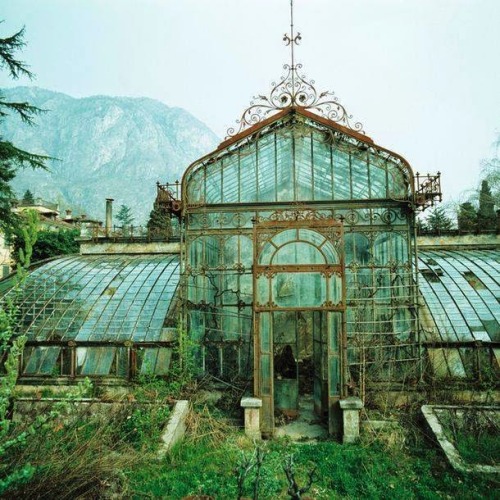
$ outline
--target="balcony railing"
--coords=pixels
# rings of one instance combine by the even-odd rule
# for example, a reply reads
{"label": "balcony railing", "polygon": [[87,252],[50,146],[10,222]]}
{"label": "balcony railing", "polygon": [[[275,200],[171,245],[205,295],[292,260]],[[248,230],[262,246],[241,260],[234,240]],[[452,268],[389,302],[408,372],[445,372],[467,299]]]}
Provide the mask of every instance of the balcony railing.
{"label": "balcony railing", "polygon": [[177,220],[173,219],[161,228],[150,228],[142,225],[136,226],[132,225],[120,226],[114,226],[109,229],[98,224],[82,224],[80,232],[80,239],[85,240],[97,240],[106,238],[116,241],[138,241],[142,242],[147,241],[178,241],[180,238],[180,228]]}
{"label": "balcony railing", "polygon": [[440,180],[441,173],[439,172],[434,175],[429,174],[423,175],[417,172],[415,175],[415,203],[418,209],[423,211],[427,208],[434,206],[437,203],[442,201],[442,194]]}

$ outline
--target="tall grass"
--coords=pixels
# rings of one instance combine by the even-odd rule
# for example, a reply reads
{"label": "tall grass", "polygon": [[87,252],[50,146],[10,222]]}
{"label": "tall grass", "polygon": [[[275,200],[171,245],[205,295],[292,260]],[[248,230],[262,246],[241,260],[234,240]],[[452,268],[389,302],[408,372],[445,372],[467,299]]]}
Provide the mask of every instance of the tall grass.
{"label": "tall grass", "polygon": [[13,449],[7,457],[11,469],[15,470],[18,465],[29,463],[35,469],[32,477],[25,483],[20,482],[4,494],[7,498],[45,498],[49,499],[100,498],[117,493],[120,497],[128,494],[128,482],[125,471],[155,460],[160,432],[169,412],[162,406],[149,405],[139,406],[131,405],[125,408],[103,414],[91,415],[88,409],[73,410],[70,415],[53,420],[37,432],[24,446]]}

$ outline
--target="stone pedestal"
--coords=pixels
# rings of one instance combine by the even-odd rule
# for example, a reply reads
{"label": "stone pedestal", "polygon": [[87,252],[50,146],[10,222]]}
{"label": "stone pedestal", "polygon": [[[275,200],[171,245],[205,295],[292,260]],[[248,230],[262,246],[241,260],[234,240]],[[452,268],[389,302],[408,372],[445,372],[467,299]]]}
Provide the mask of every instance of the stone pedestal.
{"label": "stone pedestal", "polygon": [[244,408],[244,416],[245,434],[252,439],[261,440],[260,421],[260,409],[262,406],[262,400],[258,398],[250,397],[244,397],[241,401],[241,407]]}
{"label": "stone pedestal", "polygon": [[360,410],[364,407],[361,399],[354,397],[350,397],[339,401],[343,416],[343,443],[354,443],[359,439],[360,425],[360,417],[359,419]]}

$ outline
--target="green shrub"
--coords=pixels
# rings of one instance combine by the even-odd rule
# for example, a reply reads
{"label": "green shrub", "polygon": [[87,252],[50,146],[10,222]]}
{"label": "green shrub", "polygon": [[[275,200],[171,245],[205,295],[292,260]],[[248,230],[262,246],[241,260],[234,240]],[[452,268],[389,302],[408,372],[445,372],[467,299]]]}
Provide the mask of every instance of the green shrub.
{"label": "green shrub", "polygon": [[137,408],[123,419],[119,428],[119,437],[126,442],[134,444],[138,448],[154,448],[158,446],[162,430],[170,414],[170,407],[166,406],[148,405],[142,408]]}

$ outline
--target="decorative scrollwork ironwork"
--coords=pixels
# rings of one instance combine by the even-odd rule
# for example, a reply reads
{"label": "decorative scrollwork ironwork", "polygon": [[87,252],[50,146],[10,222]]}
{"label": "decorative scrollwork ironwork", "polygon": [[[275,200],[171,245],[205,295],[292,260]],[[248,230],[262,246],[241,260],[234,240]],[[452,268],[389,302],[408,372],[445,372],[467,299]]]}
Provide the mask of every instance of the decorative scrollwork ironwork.
{"label": "decorative scrollwork ironwork", "polygon": [[347,225],[356,225],[359,221],[359,216],[357,212],[353,210],[349,210],[344,216],[344,220]]}
{"label": "decorative scrollwork ironwork", "polygon": [[234,270],[240,274],[241,274],[245,273],[246,269],[244,265],[241,263],[235,263],[232,267]]}
{"label": "decorative scrollwork ironwork", "polygon": [[303,68],[301,64],[294,65],[284,64],[285,72],[278,83],[273,82],[271,91],[268,96],[264,95],[255,96],[253,100],[237,122],[238,127],[232,127],[227,130],[227,137],[229,138],[262,121],[275,113],[290,107],[298,107],[312,111],[334,122],[353,130],[364,134],[363,125],[359,122],[353,121],[353,116],[349,114],[344,106],[338,102],[338,98],[333,92],[327,91],[320,92],[316,89],[314,80],[308,80],[306,76],[299,71]]}
{"label": "decorative scrollwork ironwork", "polygon": [[394,210],[390,209],[388,209],[383,212],[381,216],[381,220],[386,224],[390,225],[394,223],[395,222],[397,218],[397,214]]}
{"label": "decorative scrollwork ironwork", "polygon": [[317,220],[324,220],[328,218],[325,214],[316,210],[306,209],[294,209],[290,210],[278,210],[272,213],[267,219],[259,218],[259,222],[263,220],[273,221],[277,222],[294,221]]}

